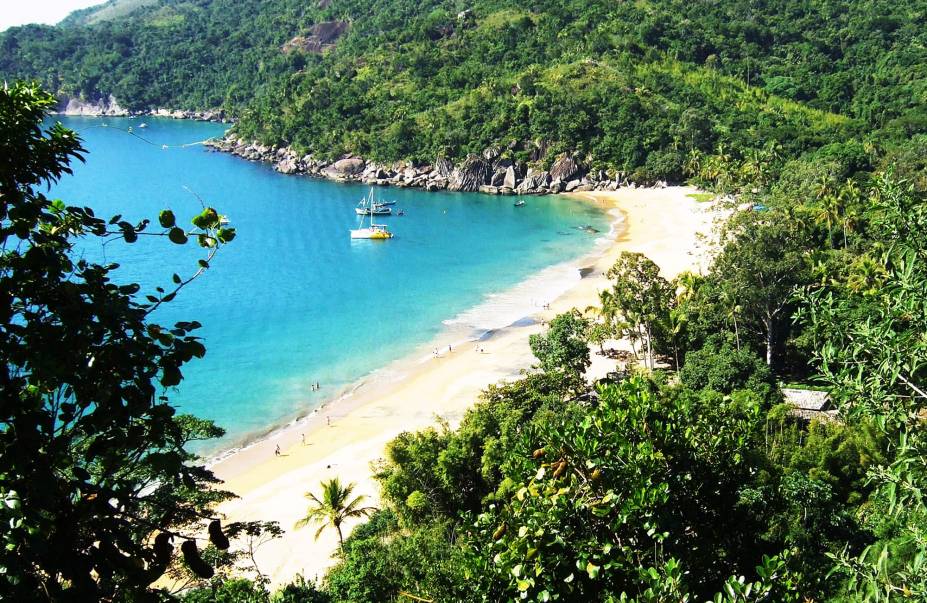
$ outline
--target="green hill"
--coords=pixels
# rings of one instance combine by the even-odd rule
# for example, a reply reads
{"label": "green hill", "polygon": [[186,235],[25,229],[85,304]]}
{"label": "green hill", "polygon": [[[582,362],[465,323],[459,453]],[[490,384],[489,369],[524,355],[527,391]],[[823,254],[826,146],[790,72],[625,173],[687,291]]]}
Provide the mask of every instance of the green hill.
{"label": "green hill", "polygon": [[58,94],[93,99],[112,94],[128,108],[226,109],[239,117],[238,132],[266,143],[287,143],[325,157],[351,152],[381,160],[410,159],[430,162],[437,155],[459,157],[492,145],[504,146],[521,159],[548,160],[566,149],[580,153],[590,165],[634,172],[641,178],[681,178],[686,159],[693,151],[712,153],[721,145],[739,157],[764,148],[779,147],[788,158],[880,128],[899,140],[927,129],[924,103],[927,57],[920,41],[924,14],[913,5],[855,0],[825,3],[723,1],[711,3],[547,0],[531,4],[496,0],[458,1],[262,0],[123,0],[71,15],[62,27],[26,26],[0,34],[0,77],[35,78]]}

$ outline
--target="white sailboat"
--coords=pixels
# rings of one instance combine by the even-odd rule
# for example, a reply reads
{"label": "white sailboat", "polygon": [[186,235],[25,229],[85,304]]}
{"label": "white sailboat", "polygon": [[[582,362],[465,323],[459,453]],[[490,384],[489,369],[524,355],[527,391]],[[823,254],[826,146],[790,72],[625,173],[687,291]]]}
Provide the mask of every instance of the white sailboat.
{"label": "white sailboat", "polygon": [[373,188],[371,188],[368,196],[364,197],[355,209],[356,214],[361,216],[374,215],[391,215],[392,211],[390,207],[387,206],[387,203],[379,203],[375,201]]}

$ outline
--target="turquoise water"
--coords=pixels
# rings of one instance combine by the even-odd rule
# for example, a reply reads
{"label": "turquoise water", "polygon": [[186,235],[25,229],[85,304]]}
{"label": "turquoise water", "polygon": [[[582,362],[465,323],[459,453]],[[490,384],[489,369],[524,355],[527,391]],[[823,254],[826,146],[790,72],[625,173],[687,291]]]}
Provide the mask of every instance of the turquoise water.
{"label": "turquoise water", "polygon": [[[165,119],[60,118],[65,125],[79,131],[90,154],[51,191],[69,204],[91,205],[99,216],[122,214],[126,220],[156,219],[158,210],[170,207],[185,224],[201,207],[191,190],[228,217],[239,236],[216,257],[209,271],[153,316],[162,325],[181,320],[200,320],[208,352],[205,358],[186,365],[184,383],[168,395],[181,410],[214,420],[229,432],[219,446],[227,446],[312,409],[379,367],[411,353],[450,328],[466,338],[514,320],[549,298],[576,270],[550,269],[520,288],[511,289],[537,272],[593,250],[598,236],[575,228],[585,224],[607,232],[609,218],[584,204],[560,197],[530,198],[524,208],[513,208],[513,198],[386,188],[376,191],[384,199],[395,199],[406,215],[383,218],[397,236],[388,242],[350,241],[348,230],[358,225],[353,209],[368,187],[279,175],[268,166],[195,147],[163,149],[161,145],[180,145],[222,134],[224,125]],[[89,258],[120,262],[115,280],[142,282],[144,294],[159,285],[169,288],[172,273],[191,274],[201,253],[193,246],[179,247],[162,240],[141,238],[137,244],[92,245],[82,250]],[[130,127],[155,144],[148,144],[117,129]],[[313,382],[321,382],[321,392],[310,391]]]}

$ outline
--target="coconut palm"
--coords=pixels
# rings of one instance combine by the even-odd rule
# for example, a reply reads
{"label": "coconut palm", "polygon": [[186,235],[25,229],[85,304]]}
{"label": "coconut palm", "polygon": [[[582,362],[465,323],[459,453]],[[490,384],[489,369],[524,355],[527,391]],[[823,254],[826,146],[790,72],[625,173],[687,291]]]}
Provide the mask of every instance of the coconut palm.
{"label": "coconut palm", "polygon": [[305,517],[296,522],[295,528],[301,528],[311,524],[321,524],[314,536],[317,540],[325,528],[331,526],[335,528],[338,534],[340,548],[343,555],[344,540],[341,525],[346,519],[364,517],[376,510],[376,508],[361,506],[366,497],[362,495],[350,498],[356,484],[352,482],[344,486],[336,476],[329,481],[321,483],[322,489],[321,499],[309,491],[305,495],[312,503],[308,509]]}

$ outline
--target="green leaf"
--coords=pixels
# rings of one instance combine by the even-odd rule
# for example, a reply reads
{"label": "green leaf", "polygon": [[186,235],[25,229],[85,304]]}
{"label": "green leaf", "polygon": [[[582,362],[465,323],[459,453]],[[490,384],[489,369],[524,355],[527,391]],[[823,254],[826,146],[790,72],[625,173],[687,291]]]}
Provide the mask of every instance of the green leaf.
{"label": "green leaf", "polygon": [[595,579],[599,574],[601,567],[594,564],[591,561],[586,564],[586,571],[591,579]]}
{"label": "green leaf", "polygon": [[175,216],[171,210],[162,210],[159,215],[159,221],[160,225],[164,228],[172,228],[175,226],[176,222]]}
{"label": "green leaf", "polygon": [[177,227],[174,227],[169,230],[168,237],[170,241],[176,244],[185,244],[188,240],[186,233],[181,229]]}

